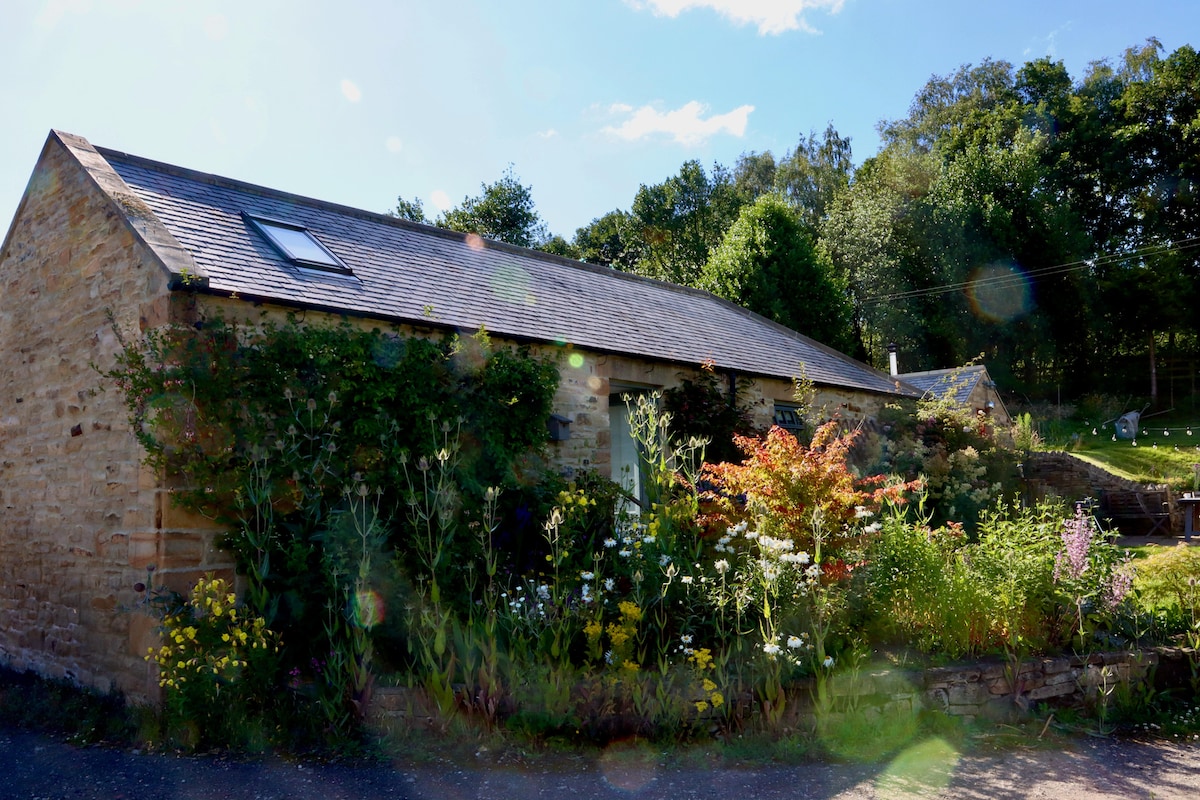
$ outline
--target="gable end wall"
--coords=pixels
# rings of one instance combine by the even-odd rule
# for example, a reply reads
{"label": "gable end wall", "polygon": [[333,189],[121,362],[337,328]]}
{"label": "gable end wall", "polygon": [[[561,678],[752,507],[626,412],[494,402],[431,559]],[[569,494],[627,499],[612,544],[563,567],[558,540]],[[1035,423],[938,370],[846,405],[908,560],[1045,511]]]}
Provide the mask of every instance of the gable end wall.
{"label": "gable end wall", "polygon": [[104,382],[97,370],[112,367],[119,344],[107,314],[130,336],[168,321],[168,271],[133,233],[105,187],[81,165],[78,154],[52,134],[34,172],[0,258],[0,663],[104,690],[118,689],[138,698],[154,695],[156,680],[141,656],[153,642],[154,620],[138,610],[142,596],[133,588],[154,564],[158,574],[220,566],[201,523],[183,517],[169,504],[154,475],[140,465],[141,449],[130,432],[119,392]]}

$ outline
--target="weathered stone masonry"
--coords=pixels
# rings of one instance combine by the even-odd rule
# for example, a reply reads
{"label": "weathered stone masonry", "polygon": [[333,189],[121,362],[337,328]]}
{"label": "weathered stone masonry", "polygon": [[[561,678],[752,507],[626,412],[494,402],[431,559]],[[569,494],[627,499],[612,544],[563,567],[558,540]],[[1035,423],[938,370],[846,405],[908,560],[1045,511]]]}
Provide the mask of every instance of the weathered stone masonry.
{"label": "weathered stone masonry", "polygon": [[111,367],[119,344],[112,327],[137,332],[169,321],[168,275],[113,206],[114,200],[76,161],[88,153],[74,153],[52,136],[36,169],[0,256],[0,492],[0,663],[105,689],[119,689],[137,697],[152,693],[155,682],[140,656],[150,644],[153,621],[135,609],[141,596],[132,589],[153,564],[161,576],[223,566],[204,524],[174,510],[155,476],[140,465],[141,449],[130,432],[121,398],[115,390],[101,391],[101,370]]}

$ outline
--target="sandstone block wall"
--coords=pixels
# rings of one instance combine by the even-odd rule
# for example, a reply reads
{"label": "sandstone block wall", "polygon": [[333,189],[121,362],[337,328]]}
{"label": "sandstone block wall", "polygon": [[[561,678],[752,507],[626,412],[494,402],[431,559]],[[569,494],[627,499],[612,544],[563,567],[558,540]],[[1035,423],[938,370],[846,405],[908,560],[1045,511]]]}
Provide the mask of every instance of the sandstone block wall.
{"label": "sandstone block wall", "polygon": [[103,391],[100,371],[111,367],[119,345],[112,324],[133,336],[170,318],[166,273],[116,211],[112,199],[79,164],[78,155],[51,138],[33,176],[0,256],[0,495],[0,663],[106,690],[118,689],[137,697],[152,694],[156,683],[141,656],[153,641],[154,621],[139,610],[141,595],[133,590],[152,564],[157,574],[180,583],[221,563],[204,524],[176,515],[156,477],[140,466],[141,451],[130,431],[120,395],[112,386]]}

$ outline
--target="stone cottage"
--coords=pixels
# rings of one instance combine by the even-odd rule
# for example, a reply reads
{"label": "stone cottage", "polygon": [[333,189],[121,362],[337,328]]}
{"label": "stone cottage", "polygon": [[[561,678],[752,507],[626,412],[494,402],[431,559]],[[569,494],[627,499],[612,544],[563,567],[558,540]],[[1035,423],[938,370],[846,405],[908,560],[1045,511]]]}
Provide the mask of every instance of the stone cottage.
{"label": "stone cottage", "polygon": [[1011,417],[1000,395],[985,366],[980,363],[964,367],[897,374],[897,378],[922,393],[923,397],[944,397],[949,395],[957,405],[982,418],[987,418],[996,428],[1008,428],[1012,423]]}
{"label": "stone cottage", "polygon": [[152,696],[156,683],[142,655],[153,640],[155,619],[138,611],[136,586],[152,564],[166,584],[183,589],[205,572],[230,572],[231,560],[215,546],[212,525],[173,506],[162,478],[144,467],[117,391],[97,391],[120,346],[113,327],[133,335],[168,323],[190,321],[198,310],[234,317],[252,309],[303,310],[308,320],[331,314],[426,335],[486,328],[493,338],[564,353],[555,419],[567,423],[550,447],[557,465],[615,474],[636,463],[620,393],[673,385],[706,363],[728,384],[741,383],[760,423],[795,424],[792,381],[802,366],[817,391],[817,404],[850,416],[870,417],[887,401],[917,393],[891,377],[712,295],[541,253],[293,195],[94,147],[81,137],[51,132],[0,250],[0,663],[138,697]]}

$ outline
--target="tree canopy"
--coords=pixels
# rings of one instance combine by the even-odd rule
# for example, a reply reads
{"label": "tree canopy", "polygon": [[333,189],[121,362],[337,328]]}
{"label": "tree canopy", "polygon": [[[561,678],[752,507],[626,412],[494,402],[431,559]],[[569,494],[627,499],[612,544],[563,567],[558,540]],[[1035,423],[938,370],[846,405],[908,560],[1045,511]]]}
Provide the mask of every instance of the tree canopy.
{"label": "tree canopy", "polygon": [[827,260],[820,257],[815,247],[813,234],[801,221],[793,208],[780,195],[766,194],[744,208],[706,264],[701,276],[700,287],[746,307],[788,327],[837,348],[849,349],[853,346],[848,327],[849,316],[844,283],[833,274]]}
{"label": "tree canopy", "polygon": [[[509,172],[436,220],[438,224],[714,292],[884,368],[888,342],[898,343],[905,370],[945,368],[982,356],[1000,385],[1029,397],[1077,396],[1096,391],[1156,398],[1159,388],[1148,375],[1188,376],[1188,392],[1200,353],[1200,324],[1192,313],[1200,292],[1200,55],[1188,45],[1164,57],[1159,41],[1151,39],[1112,61],[1094,61],[1082,77],[1072,78],[1061,61],[1041,57],[1019,66],[987,58],[930,80],[916,91],[906,116],[881,123],[882,148],[855,167],[850,142],[831,125],[801,137],[787,153],[746,152],[730,167],[689,160],[662,182],[640,185],[627,209],[615,209],[577,230],[572,240],[549,236],[526,188]],[[399,198],[396,215],[423,222],[422,205]]]}

